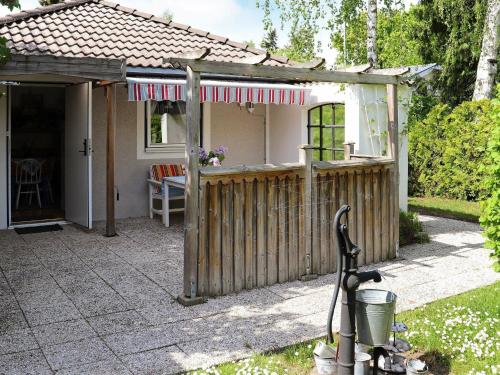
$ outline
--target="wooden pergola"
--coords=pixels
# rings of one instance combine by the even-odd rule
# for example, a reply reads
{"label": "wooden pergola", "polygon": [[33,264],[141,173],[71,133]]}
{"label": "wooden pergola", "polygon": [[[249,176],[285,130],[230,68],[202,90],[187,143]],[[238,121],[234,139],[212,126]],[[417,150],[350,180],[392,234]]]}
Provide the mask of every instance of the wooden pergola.
{"label": "wooden pergola", "polygon": [[[394,207],[399,211],[398,121],[397,85],[404,81],[401,76],[354,72],[319,70],[312,68],[288,67],[278,67],[261,65],[267,58],[258,59],[251,64],[216,62],[203,60],[207,53],[202,53],[196,58],[165,58],[164,62],[170,64],[175,68],[185,70],[187,77],[187,138],[185,151],[186,157],[186,176],[184,232],[184,295],[179,297],[179,301],[186,306],[203,302],[203,297],[199,292],[199,272],[200,208],[200,171],[198,157],[200,134],[200,75],[205,73],[239,77],[246,77],[268,79],[293,83],[324,82],[354,84],[369,84],[386,85],[387,89],[389,144],[389,157],[395,166],[395,171],[392,175],[392,197]],[[398,215],[395,216],[392,224],[397,235],[399,226]],[[306,175],[306,197],[311,187],[311,179]],[[311,205],[305,205],[306,212],[305,217],[310,217]],[[313,245],[306,240],[306,249]],[[310,224],[306,224],[306,228],[310,228]]]}
{"label": "wooden pergola", "polygon": [[56,56],[50,55],[26,55],[12,54],[6,63],[0,66],[0,76],[10,77],[14,80],[23,79],[31,80],[33,76],[41,76],[56,82],[60,81],[74,83],[93,82],[97,85],[105,87],[107,104],[106,109],[107,126],[106,189],[106,236],[112,236],[116,235],[115,220],[114,181],[115,177],[115,138],[116,126],[114,116],[115,107],[114,94],[114,83],[124,82],[126,77],[126,61],[118,59],[84,58]]}

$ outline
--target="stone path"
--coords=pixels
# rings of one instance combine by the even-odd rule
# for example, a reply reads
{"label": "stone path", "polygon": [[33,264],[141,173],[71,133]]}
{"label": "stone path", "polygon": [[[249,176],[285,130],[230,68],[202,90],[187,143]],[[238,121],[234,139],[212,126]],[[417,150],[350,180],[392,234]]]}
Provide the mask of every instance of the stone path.
{"label": "stone path", "polygon": [[[325,320],[333,289],[334,275],[323,276],[308,283],[294,282],[210,300],[205,304],[189,308],[180,307],[173,299],[182,289],[182,232],[179,224],[165,230],[158,222],[143,219],[121,221],[117,238],[104,238],[100,232],[85,233],[72,226],[65,226],[63,231],[19,236],[13,231],[0,231],[0,374],[170,374],[248,356],[255,351],[263,351],[320,336],[325,334]],[[495,282],[500,276],[492,271],[478,225],[451,220],[421,217],[432,240],[429,244],[409,246],[401,250],[400,259],[375,266],[384,274],[383,283],[376,286],[389,289],[398,295],[398,310],[410,309],[431,301]]]}

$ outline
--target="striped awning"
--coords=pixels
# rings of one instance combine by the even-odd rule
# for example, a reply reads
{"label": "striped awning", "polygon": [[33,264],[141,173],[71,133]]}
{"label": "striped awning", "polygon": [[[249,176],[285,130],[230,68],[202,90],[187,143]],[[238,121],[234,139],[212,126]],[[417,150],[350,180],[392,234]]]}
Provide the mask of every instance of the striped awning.
{"label": "striped awning", "polygon": [[[200,102],[249,103],[300,105],[308,105],[310,100],[310,95],[311,89],[306,87],[282,84],[243,82],[219,81],[202,80],[200,84]],[[145,101],[150,100],[163,101],[167,100],[172,101],[186,101],[186,80],[165,79],[127,78],[129,101]]]}

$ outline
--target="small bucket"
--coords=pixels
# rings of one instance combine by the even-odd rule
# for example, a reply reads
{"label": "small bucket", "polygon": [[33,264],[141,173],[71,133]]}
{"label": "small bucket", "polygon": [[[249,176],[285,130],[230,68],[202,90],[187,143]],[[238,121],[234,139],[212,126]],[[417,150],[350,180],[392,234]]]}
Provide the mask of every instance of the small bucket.
{"label": "small bucket", "polygon": [[415,375],[427,375],[429,372],[428,366],[426,364],[422,370],[417,370],[414,366],[414,361],[412,360],[408,362],[406,369],[406,374]]}
{"label": "small bucket", "polygon": [[314,353],[314,358],[316,366],[317,372],[317,373],[323,375],[336,375],[337,373],[337,363],[334,358],[322,358]]}
{"label": "small bucket", "polygon": [[389,291],[370,289],[365,289],[356,291],[356,317],[358,341],[363,344],[373,346],[382,346],[387,344],[389,340],[397,298],[395,294]]}
{"label": "small bucket", "polygon": [[356,354],[355,352],[355,360],[354,375],[370,375],[370,365],[371,357],[369,354],[361,352],[357,352]]}

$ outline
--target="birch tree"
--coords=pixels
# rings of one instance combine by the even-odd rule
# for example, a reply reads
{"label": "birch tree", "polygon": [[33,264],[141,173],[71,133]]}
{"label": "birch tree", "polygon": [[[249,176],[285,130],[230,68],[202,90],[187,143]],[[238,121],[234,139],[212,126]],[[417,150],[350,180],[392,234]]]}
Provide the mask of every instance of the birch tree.
{"label": "birch tree", "polygon": [[473,100],[477,100],[485,98],[492,98],[498,66],[498,52],[500,15],[500,0],[488,0],[487,12],[484,23],[484,29],[481,52],[478,64],[473,96]]}
{"label": "birch tree", "polygon": [[367,0],[367,41],[366,39],[367,47],[367,61],[373,66],[377,66],[378,55],[377,54],[377,0]]}

